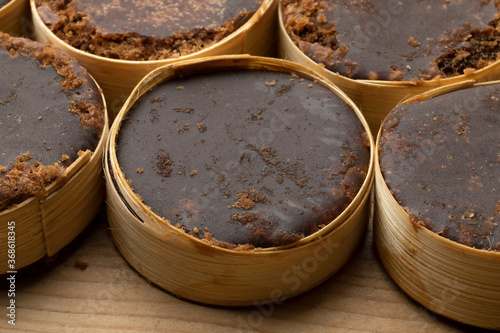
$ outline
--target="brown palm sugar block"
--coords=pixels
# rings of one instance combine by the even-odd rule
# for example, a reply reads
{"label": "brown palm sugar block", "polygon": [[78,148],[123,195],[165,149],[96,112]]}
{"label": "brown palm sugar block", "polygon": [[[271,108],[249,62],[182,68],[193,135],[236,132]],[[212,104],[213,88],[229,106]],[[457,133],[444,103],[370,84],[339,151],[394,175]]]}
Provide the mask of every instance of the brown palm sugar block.
{"label": "brown palm sugar block", "polygon": [[225,38],[249,20],[261,4],[263,0],[191,0],[169,1],[147,0],[143,1],[107,0],[103,1],[91,0],[72,0],[68,1],[54,0],[36,0],[37,11],[45,25],[62,40],[73,47],[96,55],[115,59],[130,60],[157,60],[178,57],[199,51]]}
{"label": "brown palm sugar block", "polygon": [[389,1],[359,0],[342,1],[338,0],[282,0],[283,18],[285,29],[295,43],[308,57],[332,71],[353,79],[406,80],[442,78],[460,75],[469,69],[481,69],[496,61],[500,51],[499,12],[499,0],[443,1],[425,1],[393,0]]}
{"label": "brown palm sugar block", "polygon": [[427,100],[398,106],[389,115],[383,124],[379,150],[381,170],[388,187],[398,202],[409,215],[413,223],[424,225],[430,230],[451,240],[479,249],[500,251],[500,85],[494,85],[456,91]]}
{"label": "brown palm sugar block", "polygon": [[369,139],[354,111],[330,90],[317,83],[287,73],[251,70],[236,70],[166,81],[143,96],[133,105],[121,126],[117,141],[117,155],[118,163],[134,191],[153,212],[189,234],[217,245],[230,248],[269,247],[292,243],[317,231],[337,217],[349,204],[360,190],[368,171],[370,155]]}
{"label": "brown palm sugar block", "polygon": [[80,151],[94,150],[100,138],[104,122],[103,102],[99,90],[84,68],[77,64],[75,60],[63,54],[56,49],[22,38],[14,38],[0,32],[0,134],[2,145],[0,156],[0,211],[15,203],[19,203],[33,195],[46,195],[45,186],[52,182],[77,158]]}
{"label": "brown palm sugar block", "polygon": [[12,0],[0,0],[0,8],[1,8],[10,2]]}

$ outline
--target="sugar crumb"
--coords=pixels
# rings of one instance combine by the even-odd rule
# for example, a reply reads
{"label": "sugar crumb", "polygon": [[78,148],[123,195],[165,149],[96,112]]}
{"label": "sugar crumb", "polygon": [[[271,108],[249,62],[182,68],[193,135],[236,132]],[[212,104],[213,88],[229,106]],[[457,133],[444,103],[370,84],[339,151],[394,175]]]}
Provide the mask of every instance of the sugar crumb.
{"label": "sugar crumb", "polygon": [[82,269],[82,271],[87,269],[89,265],[87,262],[79,261],[80,260],[75,260],[74,262],[74,266],[75,268],[79,268],[81,271]]}
{"label": "sugar crumb", "polygon": [[200,132],[205,132],[207,130],[207,126],[203,123],[199,123],[198,122],[197,127]]}
{"label": "sugar crumb", "polygon": [[414,37],[411,36],[408,41],[412,46],[416,47],[420,45],[421,45],[421,43],[416,41],[414,38]]}

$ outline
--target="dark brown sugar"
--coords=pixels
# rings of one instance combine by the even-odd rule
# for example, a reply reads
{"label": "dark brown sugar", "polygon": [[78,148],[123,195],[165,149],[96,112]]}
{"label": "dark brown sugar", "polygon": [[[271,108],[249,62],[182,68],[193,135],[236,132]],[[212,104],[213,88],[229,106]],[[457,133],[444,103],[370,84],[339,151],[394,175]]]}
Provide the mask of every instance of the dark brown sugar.
{"label": "dark brown sugar", "polygon": [[496,61],[500,51],[499,0],[441,1],[431,0],[427,1],[393,0],[389,1],[357,0],[342,1],[336,0],[282,0],[284,27],[294,43],[309,57],[332,71],[353,79],[405,80],[441,78],[462,75],[466,69],[475,70],[483,68]]}
{"label": "dark brown sugar", "polygon": [[0,0],[0,8],[1,8],[11,1],[12,0]]}
{"label": "dark brown sugar", "polygon": [[78,156],[79,151],[94,150],[99,140],[104,122],[104,113],[101,95],[97,87],[87,74],[85,70],[72,59],[53,48],[22,38],[13,38],[0,32],[0,134],[2,141],[0,152],[0,211],[15,203],[19,203],[33,195],[46,195],[45,186],[54,181]]}
{"label": "dark brown sugar", "polygon": [[420,102],[400,105],[391,112],[384,122],[380,144],[380,163],[385,181],[396,199],[409,215],[413,223],[425,225],[428,229],[453,241],[479,249],[500,251],[500,85],[479,87],[453,92]]}
{"label": "dark brown sugar", "polygon": [[157,60],[177,57],[196,52],[213,44],[228,36],[249,20],[256,10],[260,7],[262,0],[191,0],[170,1],[150,0],[143,1],[131,0],[107,0],[103,1],[91,0],[72,0],[68,1],[56,0],[36,0],[37,11],[44,23],[61,39],[75,48],[103,57],[126,60]]}
{"label": "dark brown sugar", "polygon": [[221,246],[232,248],[239,246],[271,247],[291,243],[313,233],[332,221],[347,207],[361,187],[368,171],[370,154],[369,139],[354,111],[332,92],[319,84],[286,73],[265,71],[239,70],[203,75],[164,82],[142,97],[134,104],[121,125],[117,141],[117,153],[118,163],[134,191],[153,212],[192,235]]}

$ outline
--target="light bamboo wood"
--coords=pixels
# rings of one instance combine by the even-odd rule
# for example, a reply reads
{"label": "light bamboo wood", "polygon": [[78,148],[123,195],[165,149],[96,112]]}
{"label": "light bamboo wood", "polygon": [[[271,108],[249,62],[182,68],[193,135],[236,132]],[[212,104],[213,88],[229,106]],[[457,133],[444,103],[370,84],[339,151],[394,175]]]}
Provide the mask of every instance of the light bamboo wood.
{"label": "light bamboo wood", "polygon": [[[313,78],[343,99],[354,109],[365,129],[369,133],[368,125],[355,105],[337,88],[305,67],[287,61],[269,58],[246,56],[219,56],[173,64],[157,69],[144,78],[136,87],[115,120],[110,132],[105,169],[107,190],[108,218],[113,238],[122,254],[137,271],[157,285],[181,297],[203,303],[232,306],[250,305],[255,302],[272,302],[299,294],[321,283],[341,268],[357,247],[365,231],[369,213],[369,200],[373,178],[371,161],[367,177],[359,193],[343,214],[320,231],[292,245],[280,247],[242,251],[224,249],[204,242],[174,227],[151,211],[132,190],[126,180],[116,158],[116,139],[122,120],[127,117],[128,110],[138,98],[159,82],[196,73],[246,68],[292,72],[302,77]],[[303,274],[295,272],[303,269],[307,273]],[[374,139],[370,136],[372,147]],[[372,150],[370,162],[374,156]]]}
{"label": "light bamboo wood", "polygon": [[279,12],[278,27],[279,44],[278,51],[280,58],[287,59],[304,65],[316,71],[330,80],[346,93],[358,106],[367,120],[374,135],[377,133],[380,126],[385,117],[396,105],[404,100],[416,95],[435,88],[468,80],[473,80],[478,82],[491,81],[500,79],[500,61],[497,61],[489,66],[470,74],[447,78],[414,82],[408,81],[357,80],[348,78],[339,74],[326,69],[309,58],[295,45],[284,27],[281,6],[278,11]]}
{"label": "light bamboo wood", "polygon": [[201,51],[177,58],[153,61],[132,61],[111,59],[84,52],[70,46],[60,39],[45,26],[37,12],[34,0],[30,0],[31,11],[33,19],[35,39],[43,43],[49,41],[54,45],[77,59],[93,76],[102,88],[106,97],[111,120],[113,120],[132,90],[143,77],[155,68],[180,61],[224,54],[240,54],[244,53],[267,56],[273,55],[277,38],[276,33],[277,10],[278,0],[264,0],[261,6],[251,18],[245,24],[232,34],[220,41]]}
{"label": "light bamboo wood", "polygon": [[[395,282],[411,297],[424,306],[437,313],[463,323],[489,329],[500,329],[500,252],[474,249],[449,240],[430,231],[423,226],[412,224],[409,217],[399,205],[392,195],[383,178],[376,152],[375,177],[375,217],[374,228],[375,242],[383,265]],[[469,87],[474,85],[471,80],[435,89],[414,97],[413,100],[424,100],[448,92]],[[490,84],[485,82],[474,86]],[[379,130],[377,146],[381,135]]]}
{"label": "light bamboo wood", "polygon": [[[102,206],[105,194],[102,166],[102,159],[109,130],[108,118],[106,115],[104,128],[99,142],[94,152],[86,151],[63,172],[64,184],[54,182],[47,186],[48,197],[32,197],[19,204],[0,212],[0,248],[8,249],[8,222],[15,221],[15,246],[16,250],[15,265],[15,270],[25,267],[47,256],[52,256],[72,241],[90,223]],[[0,275],[12,270],[8,266],[8,251],[0,251]]]}
{"label": "light bamboo wood", "polygon": [[[69,258],[54,263],[46,272],[23,280],[18,273],[16,288],[16,326],[7,324],[7,317],[0,321],[0,331],[7,333],[73,332],[112,333],[145,333],[150,332],[175,333],[206,332],[229,333],[329,333],[388,333],[392,332],[413,333],[493,333],[448,320],[428,310],[402,293],[386,273],[374,252],[371,224],[360,248],[341,270],[314,290],[280,304],[254,305],[249,307],[237,308],[204,306],[179,299],[152,285],[133,270],[123,258],[110,238],[105,218],[99,215],[99,220],[92,224],[81,243]],[[0,292],[0,304],[9,304],[8,292]],[[75,266],[76,262],[89,263],[85,271]]]}
{"label": "light bamboo wood", "polygon": [[29,4],[28,0],[12,0],[0,9],[0,31],[7,33],[13,36],[19,36],[26,35],[26,31],[23,31],[23,27],[29,25],[28,15],[29,11]]}

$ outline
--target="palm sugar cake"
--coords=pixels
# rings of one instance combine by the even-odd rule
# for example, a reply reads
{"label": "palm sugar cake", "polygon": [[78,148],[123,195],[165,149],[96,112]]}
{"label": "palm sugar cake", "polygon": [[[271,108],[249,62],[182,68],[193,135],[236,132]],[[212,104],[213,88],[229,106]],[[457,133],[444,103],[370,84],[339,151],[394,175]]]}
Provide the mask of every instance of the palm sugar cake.
{"label": "palm sugar cake", "polygon": [[400,81],[453,77],[463,74],[467,71],[482,69],[496,61],[500,50],[499,13],[499,1],[486,0],[462,1],[425,1],[394,0],[390,1],[360,0],[341,1],[337,0],[281,0],[283,23],[287,33],[302,52],[318,64],[322,64],[325,68],[348,78],[360,79]]}
{"label": "palm sugar cake", "polygon": [[116,152],[118,164],[133,191],[153,213],[195,237],[225,248],[273,247],[293,243],[321,229],[342,213],[359,191],[367,176],[370,160],[370,139],[353,109],[330,90],[318,83],[283,72],[260,70],[240,69],[203,74],[166,81],[158,85],[134,103],[121,124],[116,141]]}
{"label": "palm sugar cake", "polygon": [[412,223],[422,225],[435,233],[455,242],[478,249],[500,251],[500,85],[496,84],[459,90],[421,101],[416,100],[398,106],[388,115],[382,127],[379,147],[380,167],[385,181],[393,196],[409,216]]}
{"label": "palm sugar cake", "polygon": [[81,152],[95,149],[100,139],[104,124],[104,107],[100,91],[86,71],[73,59],[54,48],[23,38],[15,38],[0,32],[0,130],[2,141],[2,147],[0,157],[0,212],[33,196],[47,196],[45,187],[56,180],[64,181],[60,177],[66,168],[76,160]]}
{"label": "palm sugar cake", "polygon": [[0,0],[0,8],[1,8],[10,2],[10,0]]}
{"label": "palm sugar cake", "polygon": [[0,31],[11,35],[20,36],[27,36],[31,35],[32,29],[32,25],[28,14],[29,4],[29,0],[0,0]]}
{"label": "palm sugar cake", "polygon": [[77,49],[96,55],[114,59],[143,61],[175,58],[196,52],[208,47],[228,36],[249,20],[262,4],[262,0],[194,0],[166,1],[148,0],[144,1],[110,0],[101,1],[91,0],[73,0],[69,1],[51,0],[36,0],[35,2],[39,16],[48,28],[63,41]]}

